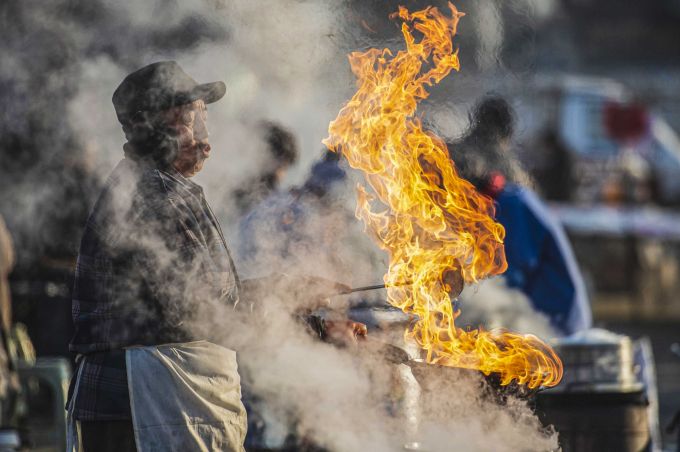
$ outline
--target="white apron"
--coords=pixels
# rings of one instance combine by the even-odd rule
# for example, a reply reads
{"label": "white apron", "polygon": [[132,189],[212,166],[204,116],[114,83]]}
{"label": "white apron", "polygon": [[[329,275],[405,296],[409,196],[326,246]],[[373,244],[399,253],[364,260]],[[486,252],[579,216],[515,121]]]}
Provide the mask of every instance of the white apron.
{"label": "white apron", "polygon": [[184,452],[235,451],[242,452],[247,427],[245,410],[241,400],[241,392],[235,352],[207,341],[198,341],[189,343],[142,347],[131,347],[126,350],[127,375],[135,439],[138,452],[173,451]]}

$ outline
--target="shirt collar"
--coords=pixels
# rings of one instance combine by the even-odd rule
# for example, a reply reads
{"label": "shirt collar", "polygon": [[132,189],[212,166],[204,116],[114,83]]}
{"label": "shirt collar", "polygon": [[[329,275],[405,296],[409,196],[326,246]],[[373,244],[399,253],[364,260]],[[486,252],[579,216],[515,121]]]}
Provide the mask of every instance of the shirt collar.
{"label": "shirt collar", "polygon": [[177,181],[181,185],[186,189],[196,196],[203,196],[203,188],[199,185],[183,175],[172,166],[165,171],[169,176]]}

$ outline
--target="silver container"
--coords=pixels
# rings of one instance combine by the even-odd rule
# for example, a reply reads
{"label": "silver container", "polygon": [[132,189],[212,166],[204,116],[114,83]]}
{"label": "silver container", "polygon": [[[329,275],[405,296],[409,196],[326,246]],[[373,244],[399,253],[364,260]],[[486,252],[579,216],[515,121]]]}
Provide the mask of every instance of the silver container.
{"label": "silver container", "polygon": [[605,334],[601,331],[595,330],[594,334],[584,334],[578,337],[563,338],[553,343],[556,352],[563,362],[564,372],[562,383],[554,389],[568,391],[630,391],[639,389],[634,367],[633,345],[630,337],[611,334]]}

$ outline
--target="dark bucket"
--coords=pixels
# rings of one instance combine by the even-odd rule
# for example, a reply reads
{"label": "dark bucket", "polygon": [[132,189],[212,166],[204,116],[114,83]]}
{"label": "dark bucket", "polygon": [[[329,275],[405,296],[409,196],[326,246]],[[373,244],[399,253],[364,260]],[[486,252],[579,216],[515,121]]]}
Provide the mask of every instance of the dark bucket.
{"label": "dark bucket", "polygon": [[647,409],[648,402],[642,390],[628,392],[569,392],[545,391],[535,395],[536,411],[544,425],[553,425],[559,434],[559,441],[563,452],[584,452],[597,451],[636,452],[649,450],[650,438]]}

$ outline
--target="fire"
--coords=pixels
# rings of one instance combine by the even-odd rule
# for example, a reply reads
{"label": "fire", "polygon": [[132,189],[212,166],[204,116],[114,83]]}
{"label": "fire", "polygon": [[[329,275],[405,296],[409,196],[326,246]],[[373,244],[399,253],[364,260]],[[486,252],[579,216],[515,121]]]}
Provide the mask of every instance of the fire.
{"label": "fire", "polygon": [[[442,139],[423,129],[421,122],[415,115],[418,103],[429,96],[427,88],[439,82],[453,70],[459,70],[458,52],[452,44],[459,20],[464,15],[450,3],[451,18],[432,7],[412,13],[402,6],[395,15],[404,21],[401,29],[407,48],[394,54],[389,49],[350,53],[349,59],[352,71],[357,77],[357,91],[329,126],[329,136],[324,142],[329,148],[342,153],[352,167],[363,171],[373,194],[359,184],[357,213],[389,256],[389,268],[384,280],[388,288],[388,302],[417,318],[405,334],[422,348],[428,363],[481,370],[484,374],[499,373],[503,385],[514,380],[531,388],[556,385],[562,377],[562,363],[551,348],[535,336],[502,331],[462,330],[454,325],[459,312],[453,308],[451,297],[452,285],[458,278],[470,283],[504,272],[507,267],[503,248],[504,228],[493,220],[494,208],[493,201],[477,192],[469,182],[459,177]],[[379,201],[387,206],[386,210],[376,211],[373,206]]]}

